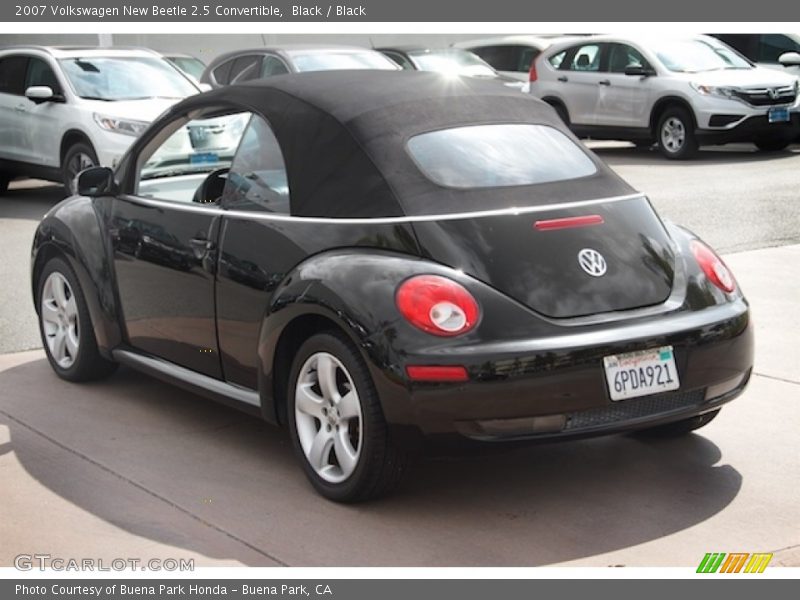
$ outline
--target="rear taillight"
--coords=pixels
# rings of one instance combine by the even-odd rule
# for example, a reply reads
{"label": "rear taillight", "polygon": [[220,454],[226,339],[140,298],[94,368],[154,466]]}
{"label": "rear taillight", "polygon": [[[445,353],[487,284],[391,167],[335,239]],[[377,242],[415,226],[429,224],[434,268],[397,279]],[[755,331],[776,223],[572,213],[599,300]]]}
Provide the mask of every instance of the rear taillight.
{"label": "rear taillight", "polygon": [[398,287],[396,294],[396,304],[403,317],[416,327],[428,333],[439,336],[453,336],[465,333],[474,328],[479,318],[480,312],[477,302],[465,288],[454,281],[444,277],[435,275],[420,275],[409,278]]}
{"label": "rear taillight", "polygon": [[534,58],[531,63],[530,69],[529,72],[529,82],[536,82],[538,77],[536,64],[537,58]]}
{"label": "rear taillight", "polygon": [[703,243],[697,240],[693,240],[690,245],[691,250],[696,260],[706,276],[715,286],[728,293],[733,292],[736,286],[735,280],[731,272],[719,256],[709,247]]}

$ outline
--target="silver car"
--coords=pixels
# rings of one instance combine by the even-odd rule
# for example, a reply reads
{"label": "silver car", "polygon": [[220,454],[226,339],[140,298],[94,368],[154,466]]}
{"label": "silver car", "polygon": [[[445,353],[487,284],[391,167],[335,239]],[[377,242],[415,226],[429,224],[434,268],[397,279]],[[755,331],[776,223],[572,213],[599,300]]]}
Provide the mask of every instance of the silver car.
{"label": "silver car", "polygon": [[221,55],[211,62],[204,72],[200,81],[215,88],[273,76],[291,73],[332,70],[374,69],[381,70],[400,70],[399,66],[390,59],[379,52],[362,47],[338,45],[288,44],[284,45],[235,51]]}
{"label": "silver car", "polygon": [[596,139],[625,140],[646,146],[657,143],[664,156],[673,159],[689,159],[701,145],[751,141],[763,151],[778,151],[790,144],[800,134],[800,102],[797,76],[757,66],[717,39],[708,36],[656,37],[638,37],[605,35],[555,44],[540,55],[532,65],[530,92],[552,105],[577,135]]}

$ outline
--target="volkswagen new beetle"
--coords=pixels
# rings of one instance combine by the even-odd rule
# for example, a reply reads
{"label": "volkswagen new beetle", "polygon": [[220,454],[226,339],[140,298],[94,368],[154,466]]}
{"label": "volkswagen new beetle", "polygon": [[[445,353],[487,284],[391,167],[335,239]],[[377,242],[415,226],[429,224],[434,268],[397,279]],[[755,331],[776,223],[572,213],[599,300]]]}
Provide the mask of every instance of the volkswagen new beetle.
{"label": "volkswagen new beetle", "polygon": [[411,456],[422,449],[524,442],[644,430],[666,434],[685,433],[707,424],[747,383],[753,362],[752,332],[746,300],[722,260],[691,232],[660,219],[646,197],[625,183],[574,138],[550,107],[519,92],[470,78],[444,78],[431,72],[351,72],[291,75],[197,95],[173,106],[136,141],[114,172],[99,166],[82,172],[76,182],[79,193],[51,209],[37,229],[32,254],[32,284],[46,354],[57,375],[72,382],[107,376],[121,363],[246,410],[288,429],[304,471],[320,494],[342,502],[382,495],[397,484]]}

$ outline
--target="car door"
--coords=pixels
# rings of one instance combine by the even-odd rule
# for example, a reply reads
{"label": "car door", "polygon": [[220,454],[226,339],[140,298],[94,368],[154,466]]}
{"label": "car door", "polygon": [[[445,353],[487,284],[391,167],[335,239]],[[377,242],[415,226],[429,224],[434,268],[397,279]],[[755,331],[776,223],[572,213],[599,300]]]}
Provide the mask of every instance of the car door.
{"label": "car door", "polygon": [[215,302],[217,243],[221,218],[218,201],[222,194],[225,170],[230,166],[249,114],[240,112],[210,119],[197,116],[178,119],[165,128],[165,135],[155,137],[135,158],[135,181],[114,200],[109,230],[114,254],[114,267],[127,342],[136,349],[212,377],[221,378],[222,374],[217,344]]}
{"label": "car door", "polygon": [[283,153],[269,123],[263,117],[253,114],[233,163],[224,189],[222,205],[226,212],[221,233],[217,293],[217,328],[225,381],[257,390],[258,342],[268,296],[284,278],[287,264],[303,252],[289,237],[282,233],[285,222],[242,217],[242,213],[255,217],[279,215],[285,217],[290,215],[290,198],[287,174]]}
{"label": "car door", "polygon": [[0,158],[13,161],[25,161],[28,155],[24,150],[23,140],[24,132],[24,122],[22,117],[27,110],[29,101],[23,96],[28,57],[21,55],[7,55],[0,58],[0,141]]}
{"label": "car door", "polygon": [[601,68],[605,44],[593,42],[575,46],[567,53],[565,58],[560,64],[556,75],[557,83],[556,87],[567,108],[571,123],[579,125],[597,125],[597,114],[598,100],[602,89],[606,87],[608,82],[607,75]]}
{"label": "car door", "polygon": [[63,132],[63,124],[69,121],[68,116],[69,108],[66,104],[62,84],[47,61],[38,57],[30,57],[28,61],[24,89],[34,86],[46,86],[52,88],[54,95],[52,101],[36,103],[26,98],[24,100],[25,110],[19,113],[22,130],[21,150],[27,162],[58,168],[60,164],[60,145]]}
{"label": "car door", "polygon": [[649,127],[649,117],[654,76],[626,75],[625,71],[628,66],[639,66],[649,70],[653,69],[640,51],[629,44],[617,43],[607,44],[606,65],[604,78],[608,83],[598,88],[597,123],[606,126],[633,128]]}

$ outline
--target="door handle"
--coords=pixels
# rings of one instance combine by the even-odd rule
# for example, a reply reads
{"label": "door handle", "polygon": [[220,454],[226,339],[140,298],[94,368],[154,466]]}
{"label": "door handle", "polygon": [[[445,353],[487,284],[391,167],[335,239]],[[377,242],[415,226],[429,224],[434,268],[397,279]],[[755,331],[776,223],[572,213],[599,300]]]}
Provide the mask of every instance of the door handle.
{"label": "door handle", "polygon": [[563,82],[568,82],[568,77],[564,76],[561,76],[557,78],[558,81]]}
{"label": "door handle", "polygon": [[206,252],[214,250],[216,246],[215,243],[205,238],[190,238],[190,244],[193,249],[200,252]]}
{"label": "door handle", "polygon": [[27,108],[23,105],[17,105],[14,110],[17,112],[27,112]]}
{"label": "door handle", "polygon": [[606,86],[610,86],[611,84],[610,80],[604,79],[606,80],[601,80],[597,83],[600,85]]}

